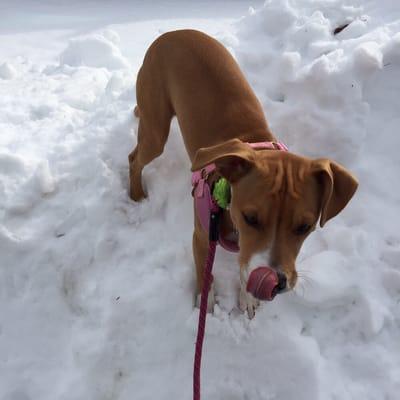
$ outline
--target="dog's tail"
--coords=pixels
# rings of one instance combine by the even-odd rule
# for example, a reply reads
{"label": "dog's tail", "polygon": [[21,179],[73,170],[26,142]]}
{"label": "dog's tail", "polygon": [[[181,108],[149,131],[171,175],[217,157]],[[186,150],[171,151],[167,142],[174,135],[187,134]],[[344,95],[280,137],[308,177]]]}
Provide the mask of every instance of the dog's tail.
{"label": "dog's tail", "polygon": [[140,117],[140,111],[138,105],[136,105],[133,112],[135,117],[138,118]]}

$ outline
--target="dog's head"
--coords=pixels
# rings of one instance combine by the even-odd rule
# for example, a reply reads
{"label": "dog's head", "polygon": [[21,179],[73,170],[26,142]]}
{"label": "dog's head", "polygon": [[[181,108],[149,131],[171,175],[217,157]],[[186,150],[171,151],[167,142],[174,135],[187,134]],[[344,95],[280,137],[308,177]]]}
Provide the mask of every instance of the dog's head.
{"label": "dog's head", "polygon": [[321,227],[330,219],[336,216],[347,204],[357,189],[358,184],[353,175],[340,165],[327,159],[314,160],[298,156],[288,152],[268,150],[254,150],[248,145],[235,138],[220,145],[200,149],[197,153],[191,169],[196,170],[215,162],[218,172],[230,182],[232,194],[230,209],[231,218],[239,233],[239,244],[240,248],[239,259],[242,279],[246,281],[250,271],[260,265],[269,265],[278,271],[280,290],[291,289],[295,286],[297,279],[295,261],[303,242],[314,229],[319,221]]}

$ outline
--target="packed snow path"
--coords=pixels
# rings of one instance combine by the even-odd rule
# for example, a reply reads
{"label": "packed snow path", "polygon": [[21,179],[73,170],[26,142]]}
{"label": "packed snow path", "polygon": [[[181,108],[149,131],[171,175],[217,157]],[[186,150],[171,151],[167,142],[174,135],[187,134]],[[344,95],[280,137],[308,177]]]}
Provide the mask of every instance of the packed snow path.
{"label": "packed snow path", "polygon": [[[400,391],[400,285],[399,180],[400,6],[393,2],[273,0],[247,10],[247,2],[173,2],[170,8],[140,5],[121,1],[103,9],[91,2],[68,2],[68,7],[47,2],[24,7],[4,6],[0,31],[0,398],[6,400],[190,399],[191,375],[198,310],[193,309],[194,274],[191,248],[192,218],[189,164],[175,121],[165,153],[144,171],[149,199],[137,205],[128,198],[128,154],[135,144],[137,123],[131,114],[135,103],[135,77],[146,47],[162,32],[185,27],[197,28],[214,35],[232,51],[263,104],[272,130],[295,152],[308,156],[333,158],[352,170],[361,182],[358,193],[342,214],[309,238],[297,262],[302,278],[295,293],[279,296],[274,302],[262,305],[252,322],[237,310],[238,273],[235,257],[219,250],[214,268],[219,305],[208,320],[202,371],[204,399],[299,400],[351,399],[396,400]],[[351,24],[336,36],[334,29],[346,23]]]}

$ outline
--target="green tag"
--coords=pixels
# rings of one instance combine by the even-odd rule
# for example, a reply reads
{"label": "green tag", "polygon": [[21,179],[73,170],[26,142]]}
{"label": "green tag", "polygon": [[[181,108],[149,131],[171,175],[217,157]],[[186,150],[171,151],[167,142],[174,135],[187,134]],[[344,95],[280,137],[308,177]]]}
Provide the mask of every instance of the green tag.
{"label": "green tag", "polygon": [[231,198],[231,194],[230,185],[226,179],[225,178],[221,178],[214,184],[213,195],[214,199],[221,208],[226,209],[228,206],[230,202]]}

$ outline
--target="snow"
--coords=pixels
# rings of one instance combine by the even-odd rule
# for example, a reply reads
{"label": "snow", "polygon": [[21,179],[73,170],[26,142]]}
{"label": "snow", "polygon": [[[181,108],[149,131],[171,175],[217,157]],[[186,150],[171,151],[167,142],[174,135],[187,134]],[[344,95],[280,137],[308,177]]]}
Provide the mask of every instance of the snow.
{"label": "snow", "polygon": [[7,62],[4,62],[4,63],[0,65],[0,78],[3,79],[10,79],[14,78],[17,74],[17,72],[13,66],[13,65]]}
{"label": "snow", "polygon": [[75,67],[80,66],[99,67],[99,68],[103,67],[109,70],[126,69],[130,67],[129,61],[124,57],[122,55],[117,45],[119,41],[119,37],[114,31],[108,30],[102,35],[95,35],[83,38],[71,39],[69,45],[60,56],[60,65],[67,65]]}
{"label": "snow", "polygon": [[[400,356],[398,351],[400,284],[400,238],[397,213],[400,202],[398,146],[400,71],[400,6],[388,0],[372,2],[331,0],[244,2],[200,2],[142,3],[119,1],[111,5],[88,1],[57,3],[49,1],[3,6],[6,17],[1,23],[0,82],[0,398],[5,400],[58,399],[190,399],[193,354],[198,311],[194,308],[194,275],[191,249],[192,217],[189,164],[175,120],[165,153],[144,170],[149,199],[137,205],[128,198],[127,157],[136,140],[137,123],[132,113],[135,102],[135,78],[146,48],[162,32],[187,26],[202,30],[220,39],[234,54],[264,106],[272,130],[295,152],[312,157],[329,157],[350,168],[360,180],[360,188],[347,209],[308,239],[297,261],[301,279],[295,292],[278,297],[273,303],[263,304],[251,322],[237,310],[238,273],[235,257],[219,249],[214,270],[218,304],[208,319],[202,371],[203,399],[397,399],[400,388]],[[333,30],[346,23],[351,24],[335,36]]]}

